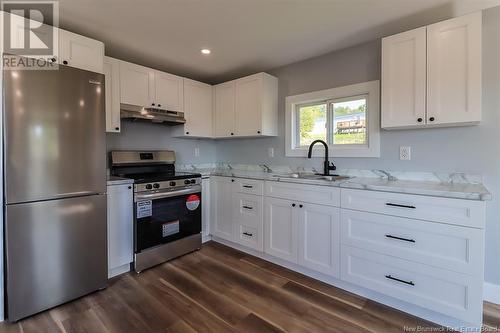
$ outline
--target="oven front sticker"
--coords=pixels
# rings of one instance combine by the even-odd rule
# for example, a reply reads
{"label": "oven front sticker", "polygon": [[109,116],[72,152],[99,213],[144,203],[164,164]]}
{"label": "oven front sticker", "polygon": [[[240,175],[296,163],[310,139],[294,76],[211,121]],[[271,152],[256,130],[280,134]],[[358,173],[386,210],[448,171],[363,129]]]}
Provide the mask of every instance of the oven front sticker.
{"label": "oven front sticker", "polygon": [[199,207],[200,203],[200,198],[198,195],[194,194],[189,196],[188,197],[186,201],[186,206],[188,210],[193,211],[197,209]]}
{"label": "oven front sticker", "polygon": [[136,214],[138,219],[147,217],[152,216],[152,201],[150,200],[144,200],[146,201],[141,201],[137,202],[137,212]]}

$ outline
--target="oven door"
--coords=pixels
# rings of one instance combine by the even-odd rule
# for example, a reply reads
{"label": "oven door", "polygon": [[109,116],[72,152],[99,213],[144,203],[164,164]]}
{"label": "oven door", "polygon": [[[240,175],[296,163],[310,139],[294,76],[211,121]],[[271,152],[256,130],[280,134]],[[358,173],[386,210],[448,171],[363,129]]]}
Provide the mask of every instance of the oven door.
{"label": "oven door", "polygon": [[135,252],[139,253],[144,250],[153,247],[177,240],[192,235],[197,234],[201,232],[201,186],[198,185],[174,191],[143,194],[136,194],[135,199],[134,211],[135,219]]}

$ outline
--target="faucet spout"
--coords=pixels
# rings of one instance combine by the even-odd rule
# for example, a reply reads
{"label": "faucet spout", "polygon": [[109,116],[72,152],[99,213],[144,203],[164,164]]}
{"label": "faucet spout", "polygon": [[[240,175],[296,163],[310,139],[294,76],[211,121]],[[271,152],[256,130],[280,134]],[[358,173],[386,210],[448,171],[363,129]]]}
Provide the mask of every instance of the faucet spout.
{"label": "faucet spout", "polygon": [[313,148],[315,144],[320,143],[324,145],[325,151],[324,170],[323,175],[330,175],[330,170],[336,170],[336,166],[332,163],[333,164],[330,164],[329,159],[329,151],[328,146],[326,142],[322,140],[315,140],[310,144],[308,152],[308,159],[312,158],[312,154]]}

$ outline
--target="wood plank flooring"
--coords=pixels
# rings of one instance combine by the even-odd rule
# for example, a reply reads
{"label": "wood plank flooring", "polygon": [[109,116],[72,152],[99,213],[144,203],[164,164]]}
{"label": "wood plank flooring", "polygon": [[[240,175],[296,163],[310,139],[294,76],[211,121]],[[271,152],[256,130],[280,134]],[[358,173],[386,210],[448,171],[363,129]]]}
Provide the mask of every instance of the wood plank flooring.
{"label": "wood plank flooring", "polygon": [[[258,333],[271,332],[403,332],[405,326],[413,327],[418,326],[437,327],[428,322],[363,298],[214,242],[209,242],[199,251],[145,271],[140,274],[128,273],[111,280],[108,288],[14,324],[0,323],[0,333],[63,332],[69,333],[160,332],[254,332]],[[500,326],[500,305],[485,304],[485,325],[492,329]]]}

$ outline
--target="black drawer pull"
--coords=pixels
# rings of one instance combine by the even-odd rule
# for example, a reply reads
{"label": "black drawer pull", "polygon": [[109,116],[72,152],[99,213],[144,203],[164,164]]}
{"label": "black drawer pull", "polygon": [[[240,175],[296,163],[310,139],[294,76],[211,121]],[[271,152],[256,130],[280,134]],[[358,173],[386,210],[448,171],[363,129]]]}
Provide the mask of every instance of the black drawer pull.
{"label": "black drawer pull", "polygon": [[249,188],[250,189],[254,187],[250,185],[249,185],[243,185],[244,188]]}
{"label": "black drawer pull", "polygon": [[252,233],[244,232],[243,231],[243,235],[245,235],[251,237],[254,235]]}
{"label": "black drawer pull", "polygon": [[413,239],[404,238],[391,235],[390,234],[386,234],[385,237],[398,240],[409,242],[415,243],[415,240]]}
{"label": "black drawer pull", "polygon": [[245,206],[241,206],[246,209],[251,210],[253,209],[253,207],[244,205]]}
{"label": "black drawer pull", "polygon": [[416,207],[412,205],[406,205],[390,203],[386,203],[387,206],[395,207],[406,208],[412,209],[416,209]]}
{"label": "black drawer pull", "polygon": [[413,281],[407,281],[393,277],[390,275],[385,275],[386,278],[392,280],[402,283],[407,284],[412,286],[416,286],[415,285]]}

